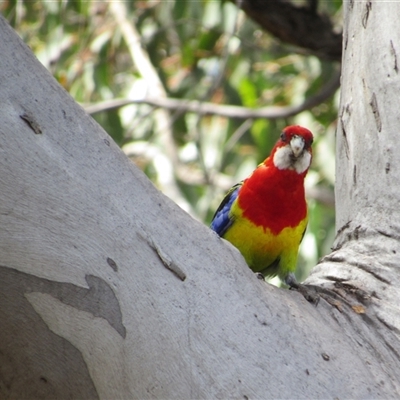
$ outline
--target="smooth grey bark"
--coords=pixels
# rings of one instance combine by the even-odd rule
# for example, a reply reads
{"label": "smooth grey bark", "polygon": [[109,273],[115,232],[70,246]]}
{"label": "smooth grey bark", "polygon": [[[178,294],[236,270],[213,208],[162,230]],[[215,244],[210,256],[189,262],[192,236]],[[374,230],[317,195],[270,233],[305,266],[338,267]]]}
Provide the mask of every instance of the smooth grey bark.
{"label": "smooth grey bark", "polygon": [[[317,307],[305,301],[300,294],[268,285],[254,277],[237,250],[195,221],[153,187],[146,177],[132,164],[106,134],[71,98],[39,63],[4,20],[0,18],[0,266],[0,398],[101,398],[105,399],[164,398],[396,398],[400,390],[398,269],[399,259],[397,189],[388,182],[397,183],[400,173],[395,153],[397,110],[394,94],[398,88],[396,54],[400,41],[394,20],[400,9],[395,3],[346,2],[343,91],[338,139],[338,236],[335,251],[318,265],[308,281],[328,289]],[[348,166],[357,165],[357,187]],[[359,96],[366,87],[371,97]],[[376,162],[369,170],[368,156]],[[363,53],[370,51],[375,56],[368,59]],[[382,121],[378,131],[376,120]]]}
{"label": "smooth grey bark", "polygon": [[337,234],[332,252],[316,267],[308,281],[314,284],[335,288],[360,315],[352,321],[352,335],[363,349],[369,349],[370,357],[364,361],[369,364],[373,358],[382,367],[374,373],[377,384],[386,387],[392,385],[391,396],[398,397],[400,393],[399,363],[400,359],[400,240],[400,158],[398,154],[400,143],[400,121],[399,104],[400,82],[400,34],[396,15],[400,14],[400,2],[359,1],[344,2],[345,16],[340,110],[338,119],[337,142],[336,222]]}

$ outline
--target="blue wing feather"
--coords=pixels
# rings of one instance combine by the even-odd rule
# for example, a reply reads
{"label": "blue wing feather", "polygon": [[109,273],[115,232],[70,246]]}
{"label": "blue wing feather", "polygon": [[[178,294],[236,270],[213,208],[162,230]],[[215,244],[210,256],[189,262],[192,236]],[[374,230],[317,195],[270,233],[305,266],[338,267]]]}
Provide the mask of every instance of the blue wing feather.
{"label": "blue wing feather", "polygon": [[230,210],[233,203],[237,197],[243,182],[240,182],[232,187],[226,195],[219,206],[214,215],[211,224],[211,229],[215,231],[218,235],[222,237],[233,223],[233,219],[230,215]]}

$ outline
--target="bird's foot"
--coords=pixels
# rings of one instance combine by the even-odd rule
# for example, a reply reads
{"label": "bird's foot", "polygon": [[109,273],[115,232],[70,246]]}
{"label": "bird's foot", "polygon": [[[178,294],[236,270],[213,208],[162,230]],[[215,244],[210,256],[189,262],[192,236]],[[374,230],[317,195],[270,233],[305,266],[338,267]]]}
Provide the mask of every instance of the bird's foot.
{"label": "bird's foot", "polygon": [[265,279],[262,273],[258,272],[255,273],[255,274],[258,279],[261,280],[265,280]]}
{"label": "bird's foot", "polygon": [[289,286],[290,290],[295,290],[302,294],[305,299],[311,303],[318,305],[318,303],[320,299],[320,295],[311,287],[298,283],[294,275],[295,274],[290,273],[285,279],[285,283]]}
{"label": "bird's foot", "polygon": [[307,301],[316,305],[318,305],[320,298],[320,296],[315,290],[311,288],[301,284],[297,284],[296,286],[291,286],[290,288],[291,290],[295,290],[302,294],[303,296]]}

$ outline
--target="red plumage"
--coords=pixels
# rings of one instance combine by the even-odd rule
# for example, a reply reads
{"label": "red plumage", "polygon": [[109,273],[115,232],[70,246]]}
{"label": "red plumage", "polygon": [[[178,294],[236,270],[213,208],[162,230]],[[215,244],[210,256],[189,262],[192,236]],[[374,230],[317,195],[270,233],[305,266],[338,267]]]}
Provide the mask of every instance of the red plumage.
{"label": "red plumage", "polygon": [[[304,219],[307,213],[307,207],[304,198],[304,188],[303,183],[304,177],[299,175],[294,171],[287,170],[281,171],[278,176],[274,170],[276,167],[270,165],[266,168],[262,164],[253,174],[250,178],[244,181],[238,200],[240,208],[243,210],[243,215],[258,226],[268,227],[273,234],[278,234],[283,229],[288,226],[292,227],[296,226],[300,221]],[[264,185],[267,180],[268,185]]]}

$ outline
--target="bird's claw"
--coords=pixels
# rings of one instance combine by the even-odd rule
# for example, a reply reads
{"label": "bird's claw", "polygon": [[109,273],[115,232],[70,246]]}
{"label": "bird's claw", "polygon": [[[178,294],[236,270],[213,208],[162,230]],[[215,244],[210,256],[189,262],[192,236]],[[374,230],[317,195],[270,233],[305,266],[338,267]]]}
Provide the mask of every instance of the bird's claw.
{"label": "bird's claw", "polygon": [[309,302],[316,305],[317,306],[319,302],[320,298],[319,294],[313,289],[302,284],[296,283],[296,284],[291,286],[290,288],[291,290],[295,290],[302,294],[305,299]]}
{"label": "bird's claw", "polygon": [[300,285],[296,288],[293,289],[296,290],[303,295],[304,298],[309,302],[316,305],[317,306],[319,302],[320,296],[315,290],[304,285],[302,285],[298,284]]}

